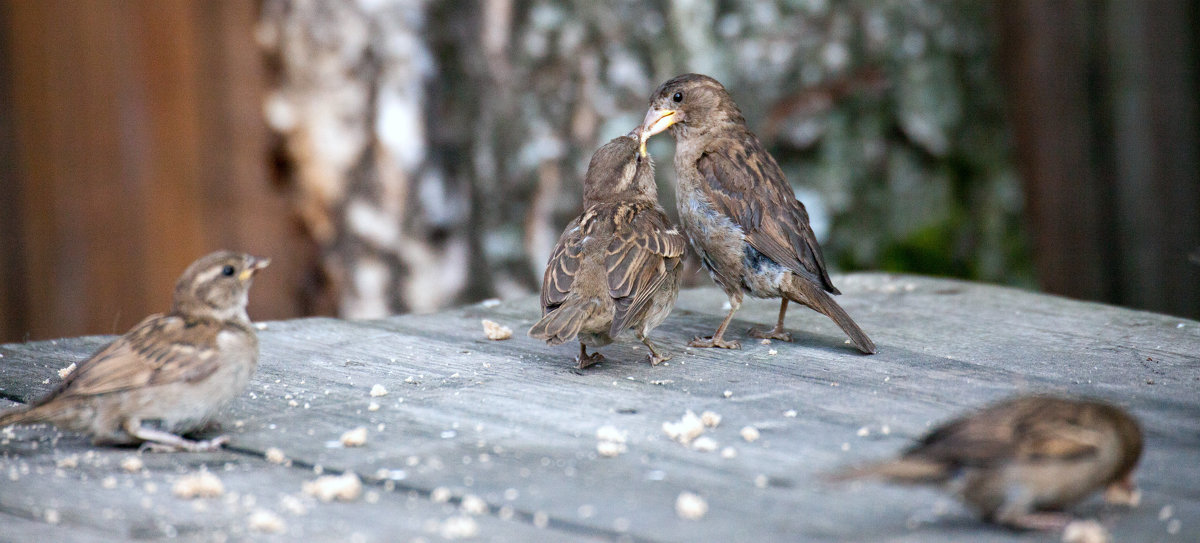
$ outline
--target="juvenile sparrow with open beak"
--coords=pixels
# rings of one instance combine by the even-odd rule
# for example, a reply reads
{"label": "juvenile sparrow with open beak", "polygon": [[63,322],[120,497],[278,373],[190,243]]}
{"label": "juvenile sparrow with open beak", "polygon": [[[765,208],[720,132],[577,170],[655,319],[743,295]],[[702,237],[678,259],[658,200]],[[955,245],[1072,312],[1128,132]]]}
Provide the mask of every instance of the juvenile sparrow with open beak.
{"label": "juvenile sparrow with open beak", "polygon": [[79,365],[56,390],[35,403],[0,415],[0,426],[49,422],[65,430],[89,433],[97,444],[142,444],[154,449],[200,451],[216,450],[229,440],[224,436],[202,442],[180,437],[207,425],[224,405],[243,392],[256,368],[259,342],[246,310],[249,289],[256,273],[267,266],[270,260],[221,250],[203,257],[191,264],[177,282],[170,313],[153,315]]}
{"label": "juvenile sparrow with open beak", "polygon": [[677,298],[681,258],[686,246],[684,238],[670,223],[658,202],[652,159],[638,150],[641,140],[636,132],[610,141],[594,153],[584,180],[584,212],[567,226],[559,239],[546,268],[541,295],[542,317],[529,331],[529,335],[555,345],[575,339],[580,340],[579,368],[586,368],[604,359],[599,353],[587,354],[587,346],[602,347],[628,328],[649,348],[648,361],[654,365],[670,358],[650,342],[647,335],[668,316]]}
{"label": "juvenile sparrow with open beak", "polygon": [[732,308],[711,338],[695,338],[690,344],[695,347],[740,348],[740,342],[724,340],[724,333],[746,294],[762,298],[782,298],[778,321],[771,331],[749,330],[752,336],[790,341],[792,336],[784,331],[784,319],[789,301],[805,305],[831,318],[863,353],[875,353],[875,345],[829,294],[840,294],[830,280],[820,247],[810,226],[806,209],[796,198],[780,167],[747,126],[740,110],[724,87],[712,77],[688,73],[665,82],[654,92],[642,128],[642,141],[669,128],[676,142],[675,165],[677,181],[677,201],[681,226],[714,281],[724,289]]}

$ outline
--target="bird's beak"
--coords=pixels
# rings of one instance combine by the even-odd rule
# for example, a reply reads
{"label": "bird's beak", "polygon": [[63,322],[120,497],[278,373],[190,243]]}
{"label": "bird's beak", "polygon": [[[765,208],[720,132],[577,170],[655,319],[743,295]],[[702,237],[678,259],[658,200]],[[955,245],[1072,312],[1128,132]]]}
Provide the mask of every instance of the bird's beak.
{"label": "bird's beak", "polygon": [[665,130],[677,122],[678,119],[675,110],[651,108],[647,113],[641,126],[640,143],[640,150],[644,157],[645,154],[645,142],[652,136]]}
{"label": "bird's beak", "polygon": [[269,265],[271,261],[269,258],[250,257],[250,260],[247,267],[239,275],[239,280],[246,281],[253,277],[256,273]]}
{"label": "bird's beak", "polygon": [[624,136],[630,138],[638,142],[639,148],[639,156],[644,157],[646,156],[645,141],[642,137],[642,127],[640,125]]}
{"label": "bird's beak", "polygon": [[1141,492],[1130,474],[1124,478],[1110,484],[1106,489],[1104,495],[1104,501],[1111,504],[1124,505],[1132,507],[1136,507],[1140,504]]}

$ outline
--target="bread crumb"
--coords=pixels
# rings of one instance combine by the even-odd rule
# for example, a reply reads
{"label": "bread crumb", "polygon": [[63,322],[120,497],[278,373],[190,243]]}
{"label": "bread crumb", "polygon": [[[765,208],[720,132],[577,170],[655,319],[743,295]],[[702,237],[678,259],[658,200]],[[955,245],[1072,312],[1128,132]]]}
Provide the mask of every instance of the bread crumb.
{"label": "bread crumb", "polygon": [[448,540],[472,538],[476,537],[479,532],[479,527],[477,522],[470,516],[461,515],[448,518],[440,524],[438,532],[441,537]]}
{"label": "bread crumb", "polygon": [[1182,523],[1180,519],[1176,518],[1172,518],[1167,524],[1167,533],[1171,535],[1175,535],[1179,533]]}
{"label": "bread crumb", "polygon": [[312,481],[305,482],[302,487],[304,493],[315,497],[323,502],[330,502],[335,500],[348,502],[356,500],[362,494],[362,482],[354,472],[347,472],[339,476],[322,476]]}
{"label": "bread crumb", "polygon": [[206,470],[201,470],[200,472],[182,477],[172,486],[172,493],[177,497],[183,499],[208,498],[218,497],[224,494],[224,488],[220,479]]}
{"label": "bread crumb", "polygon": [[733,394],[734,393],[730,390],[726,390],[723,392],[723,396],[726,398],[730,398]]}
{"label": "bread crumb", "polygon": [[485,514],[489,511],[489,507],[485,501],[478,496],[472,494],[468,494],[462,497],[460,508],[464,512],[471,515],[481,515]]}
{"label": "bread crumb", "polygon": [[754,484],[756,488],[762,489],[768,487],[769,479],[766,475],[760,474],[755,477]]}
{"label": "bread crumb", "polygon": [[1092,519],[1086,520],[1075,520],[1070,522],[1063,530],[1062,539],[1062,543],[1108,543],[1109,539],[1108,533],[1104,526],[1097,521]]}
{"label": "bread crumb", "polygon": [[619,443],[626,443],[627,432],[619,429],[611,425],[605,425],[597,429],[596,434],[596,439],[603,441],[609,441]]}
{"label": "bread crumb", "polygon": [[864,426],[859,428],[855,434],[859,437],[865,437],[869,435],[870,431],[868,427]]}
{"label": "bread crumb", "polygon": [[71,363],[70,365],[64,368],[59,369],[57,372],[61,380],[62,379],[66,379],[77,367],[76,363]]}
{"label": "bread crumb", "polygon": [[129,456],[122,460],[120,464],[121,468],[127,472],[132,473],[139,472],[144,468],[144,464],[141,459],[136,456]]}
{"label": "bread crumb", "polygon": [[784,416],[788,418],[794,418],[798,415],[797,414],[796,410],[789,410],[785,412],[784,411]]}
{"label": "bread crumb", "polygon": [[711,452],[716,450],[720,446],[715,440],[708,436],[700,436],[692,442],[692,449],[703,452]]}
{"label": "bread crumb", "polygon": [[62,458],[56,461],[56,467],[64,469],[72,469],[77,467],[79,459],[78,455],[74,454],[69,456]]}
{"label": "bread crumb", "polygon": [[511,338],[513,334],[512,329],[490,320],[484,319],[482,323],[485,335],[489,340],[506,340]]}
{"label": "bread crumb", "polygon": [[708,504],[700,495],[685,491],[678,495],[675,505],[676,512],[679,517],[688,520],[698,520],[704,517],[708,510]]}
{"label": "bread crumb", "polygon": [[546,512],[542,511],[536,511],[533,516],[533,522],[534,526],[540,529],[543,529],[547,527],[549,523],[549,516]]}
{"label": "bread crumb", "polygon": [[248,526],[250,530],[262,533],[281,533],[286,531],[286,525],[282,518],[278,515],[271,511],[259,509],[250,514],[248,521]]}
{"label": "bread crumb", "polygon": [[599,441],[597,444],[597,453],[603,457],[615,457],[627,451],[627,446],[623,443],[608,441]]}
{"label": "bread crumb", "polygon": [[704,432],[704,424],[700,417],[696,416],[693,411],[688,410],[679,422],[663,422],[662,427],[663,431],[673,440],[686,445]]}
{"label": "bread crumb", "polygon": [[268,324],[264,322],[257,322],[259,323],[254,323],[254,327],[258,330],[260,331],[267,330],[268,328]]}
{"label": "bread crumb", "polygon": [[371,401],[367,407],[368,411],[373,412],[377,411],[381,408],[380,404],[374,401]]}
{"label": "bread crumb", "polygon": [[117,487],[117,481],[115,476],[110,475],[101,480],[101,486],[106,489],[113,489]]}
{"label": "bread crumb", "polygon": [[380,384],[374,384],[370,391],[370,397],[380,397],[389,394],[386,388]]}
{"label": "bread crumb", "polygon": [[712,411],[704,411],[701,415],[701,420],[706,427],[713,428],[717,427],[720,423],[722,419],[722,416]]}
{"label": "bread crumb", "polygon": [[778,353],[779,352],[775,349],[769,349],[767,353],[768,355],[773,356],[777,355]]}
{"label": "bread crumb", "polygon": [[449,489],[444,487],[436,487],[431,492],[430,498],[433,503],[444,503],[448,502],[452,495]]}
{"label": "bread crumb", "polygon": [[281,449],[274,447],[268,447],[264,454],[267,461],[273,464],[284,464],[287,460],[287,459],[284,453]]}
{"label": "bread crumb", "polygon": [[746,426],[741,429],[740,432],[741,437],[747,442],[753,442],[759,439],[761,435],[758,429],[752,426]]}
{"label": "bread crumb", "polygon": [[49,524],[56,525],[61,521],[61,517],[59,511],[53,508],[44,510],[44,515],[45,521]]}
{"label": "bread crumb", "polygon": [[359,427],[352,430],[347,431],[342,434],[340,438],[341,444],[345,447],[361,447],[367,442],[367,427]]}
{"label": "bread crumb", "polygon": [[306,513],[307,509],[300,499],[292,495],[284,495],[280,500],[281,507],[291,514],[298,516]]}

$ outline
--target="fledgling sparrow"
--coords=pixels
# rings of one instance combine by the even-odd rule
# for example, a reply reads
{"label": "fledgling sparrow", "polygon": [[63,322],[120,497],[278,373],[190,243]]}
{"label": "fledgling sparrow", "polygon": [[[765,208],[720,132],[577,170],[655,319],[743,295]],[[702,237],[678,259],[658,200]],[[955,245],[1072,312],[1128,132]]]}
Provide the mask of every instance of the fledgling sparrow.
{"label": "fledgling sparrow", "polygon": [[268,265],[270,260],[221,250],[205,256],[191,264],[177,282],[171,312],[151,316],[80,364],[57,389],[37,402],[0,415],[0,426],[48,422],[66,430],[90,433],[95,444],[123,444],[142,443],[154,449],[198,451],[216,450],[229,440],[225,435],[208,441],[193,441],[180,436],[204,427],[225,404],[243,392],[256,368],[258,355],[258,338],[246,312],[248,290],[256,273]]}
{"label": "fledgling sparrow", "polygon": [[575,339],[580,340],[579,368],[585,368],[604,359],[599,353],[587,355],[587,346],[603,347],[624,330],[632,329],[649,350],[648,361],[654,365],[670,358],[649,342],[648,334],[668,316],[677,298],[681,258],[686,246],[684,238],[669,222],[657,199],[652,160],[639,151],[640,140],[635,133],[611,140],[594,153],[584,180],[584,212],[567,226],[559,239],[546,268],[541,297],[543,316],[529,331],[529,335],[555,345]]}
{"label": "fledgling sparrow", "polygon": [[892,483],[938,485],[950,490],[980,513],[985,521],[1026,529],[1063,529],[1072,517],[1060,511],[1104,488],[1106,501],[1136,505],[1139,493],[1132,476],[1143,450],[1142,433],[1136,420],[1122,409],[1104,402],[1045,396],[1023,396],[1004,401],[936,427],[897,459],[853,468],[832,475],[830,479],[878,478]]}
{"label": "fledgling sparrow", "polygon": [[805,305],[832,318],[862,353],[875,353],[875,345],[829,294],[840,294],[828,276],[822,251],[809,224],[808,214],[788,184],[780,167],[747,126],[740,110],[724,87],[712,77],[687,73],[663,83],[652,95],[642,129],[642,141],[669,128],[676,142],[674,163],[677,177],[677,199],[681,226],[708,272],[727,294],[732,309],[710,338],[696,338],[689,344],[695,347],[740,348],[740,343],[722,337],[746,294],[761,298],[782,298],[778,322],[771,331],[749,330],[753,337],[790,341],[792,336],[784,331],[784,319],[789,301]]}

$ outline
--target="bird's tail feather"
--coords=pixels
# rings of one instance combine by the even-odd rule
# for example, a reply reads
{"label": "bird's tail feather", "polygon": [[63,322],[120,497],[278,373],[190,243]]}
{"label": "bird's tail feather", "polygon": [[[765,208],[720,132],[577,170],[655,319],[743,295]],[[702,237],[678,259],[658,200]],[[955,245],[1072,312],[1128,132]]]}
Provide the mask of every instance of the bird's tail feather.
{"label": "bird's tail feather", "polygon": [[11,425],[20,424],[30,424],[44,421],[45,419],[40,413],[38,409],[25,406],[21,406],[0,414],[0,429]]}
{"label": "bird's tail feather", "polygon": [[915,458],[900,458],[900,459],[847,468],[832,473],[825,476],[825,480],[832,482],[842,482],[855,479],[872,478],[903,484],[918,484],[943,482],[952,475],[945,465],[927,460]]}
{"label": "bird's tail feather", "polygon": [[530,328],[528,335],[534,338],[544,340],[551,345],[557,345],[575,339],[591,313],[593,303],[583,303],[573,300],[569,300],[562,305],[544,316]]}
{"label": "bird's tail feather", "polygon": [[791,301],[805,305],[814,309],[831,318],[844,332],[858,349],[864,353],[871,354],[876,353],[876,346],[866,334],[832,297],[818,286],[808,281],[798,278],[793,278],[786,286],[785,293]]}

